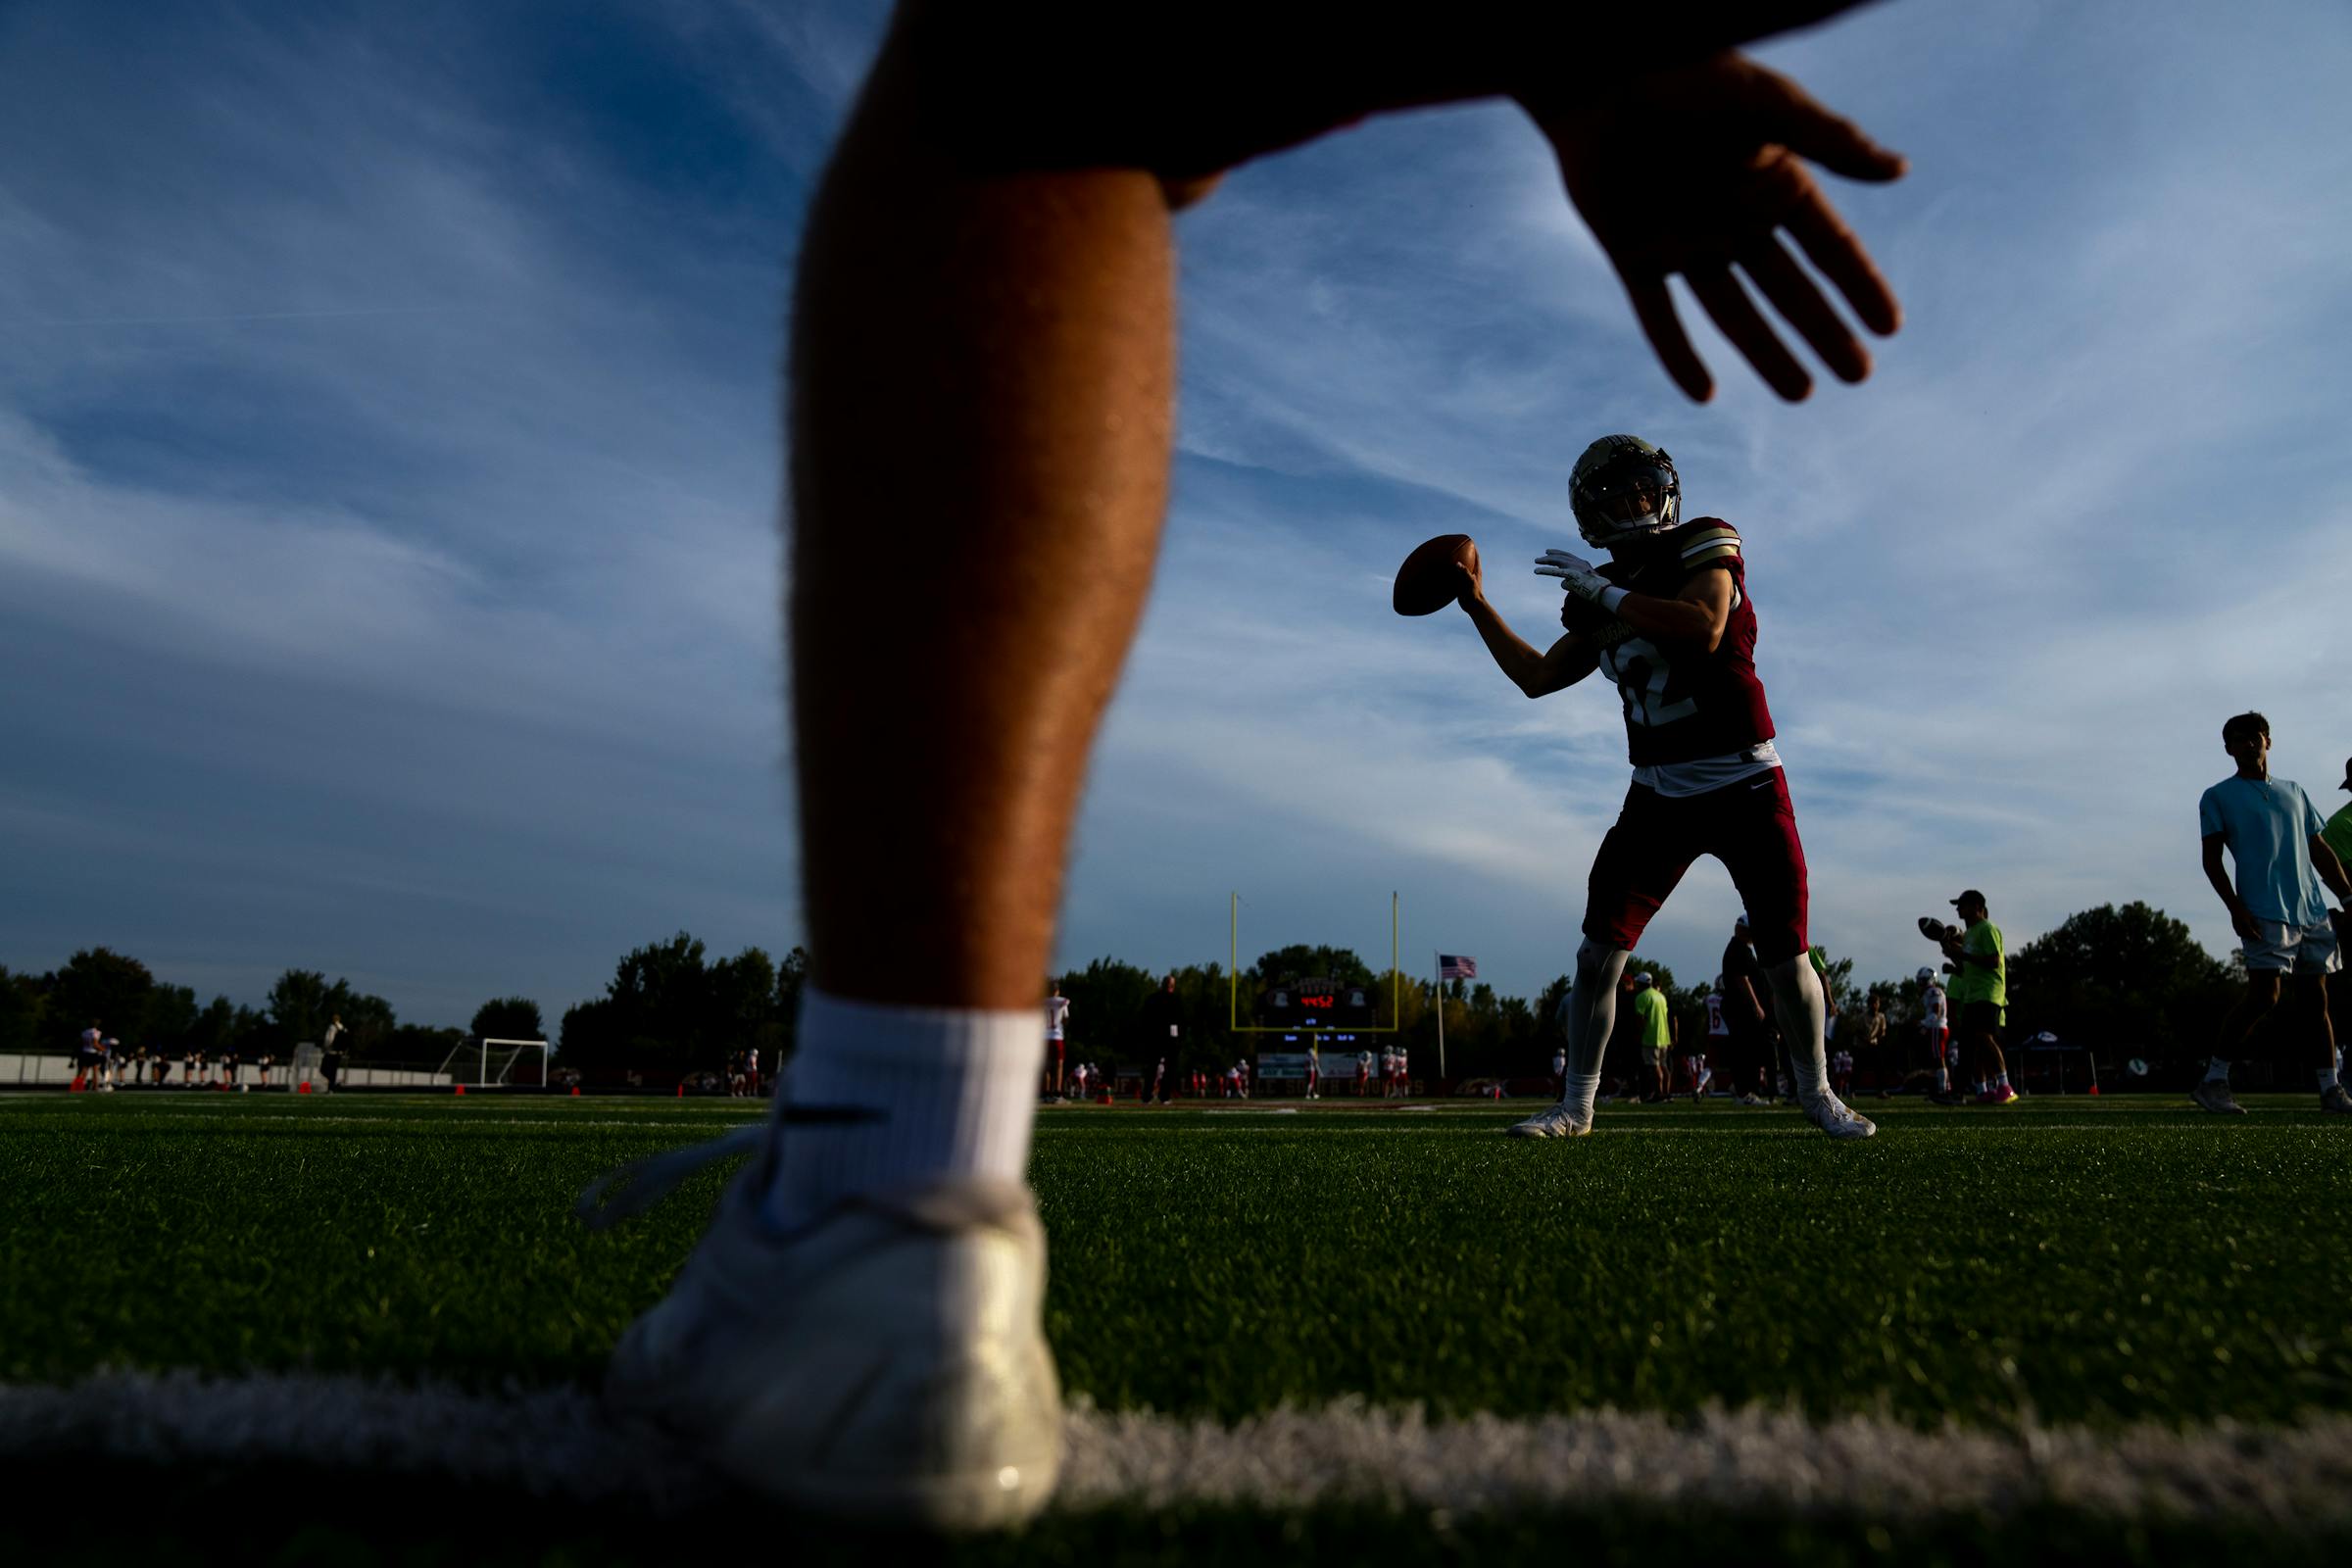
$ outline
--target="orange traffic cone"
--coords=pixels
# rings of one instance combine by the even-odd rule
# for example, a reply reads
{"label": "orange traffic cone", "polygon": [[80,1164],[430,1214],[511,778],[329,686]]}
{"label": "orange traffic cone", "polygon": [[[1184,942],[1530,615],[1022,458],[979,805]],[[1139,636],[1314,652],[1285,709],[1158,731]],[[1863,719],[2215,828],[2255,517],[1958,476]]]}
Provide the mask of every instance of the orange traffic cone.
{"label": "orange traffic cone", "polygon": [[461,1082],[460,1084],[455,1085],[455,1095],[461,1097],[465,1096],[466,1088]]}
{"label": "orange traffic cone", "polygon": [[69,1088],[69,1092],[82,1092],[85,1086],[83,1075],[77,1074],[72,1079]]}
{"label": "orange traffic cone", "polygon": [[313,1092],[311,1083],[307,1080],[298,1084],[296,1092],[300,1095],[309,1095]]}
{"label": "orange traffic cone", "polygon": [[683,1098],[683,1083],[681,1082],[677,1085],[676,1092],[676,1098]]}
{"label": "orange traffic cone", "polygon": [[578,1085],[574,1084],[569,1088],[569,1096],[577,1098],[580,1092]]}

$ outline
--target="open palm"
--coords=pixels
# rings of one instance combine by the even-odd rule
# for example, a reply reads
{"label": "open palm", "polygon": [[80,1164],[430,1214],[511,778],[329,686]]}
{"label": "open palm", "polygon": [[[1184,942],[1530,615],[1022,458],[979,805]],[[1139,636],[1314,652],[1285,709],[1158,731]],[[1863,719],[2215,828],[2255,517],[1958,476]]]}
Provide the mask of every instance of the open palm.
{"label": "open palm", "polygon": [[1678,319],[1665,278],[1679,271],[1714,321],[1778,394],[1793,401],[1809,394],[1812,378],[1776,334],[1734,273],[1736,267],[1841,380],[1859,381],[1872,368],[1867,349],[1784,243],[1784,232],[1843,297],[1864,325],[1882,336],[1897,329],[1901,313],[1889,285],[1806,167],[1806,159],[1851,178],[1886,182],[1903,174],[1905,161],[1817,103],[1792,81],[1735,53],[1724,53],[1690,67],[1639,78],[1605,100],[1561,107],[1521,99],[1553,145],[1569,195],[1615,266],[1647,337],[1674,380],[1696,401],[1711,397],[1714,383]]}

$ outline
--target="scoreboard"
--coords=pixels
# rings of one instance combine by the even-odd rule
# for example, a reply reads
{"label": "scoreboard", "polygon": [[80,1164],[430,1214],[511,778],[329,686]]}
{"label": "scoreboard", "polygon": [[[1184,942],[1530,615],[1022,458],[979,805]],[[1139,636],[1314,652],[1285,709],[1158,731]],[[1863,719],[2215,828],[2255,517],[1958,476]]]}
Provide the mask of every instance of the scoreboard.
{"label": "scoreboard", "polygon": [[1258,1017],[1263,1027],[1284,1031],[1327,1031],[1368,1028],[1376,1024],[1376,994],[1370,986],[1358,984],[1344,985],[1328,977],[1316,976],[1275,983],[1259,994]]}

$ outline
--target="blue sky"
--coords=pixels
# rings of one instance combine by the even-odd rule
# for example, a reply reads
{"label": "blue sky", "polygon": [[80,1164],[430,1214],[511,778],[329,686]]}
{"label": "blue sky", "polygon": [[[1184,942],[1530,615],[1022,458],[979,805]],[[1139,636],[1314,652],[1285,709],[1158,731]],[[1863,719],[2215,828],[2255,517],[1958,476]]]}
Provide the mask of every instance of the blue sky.
{"label": "blue sky", "polygon": [[[1558,597],[1517,564],[1570,538],[1563,475],[1591,435],[1630,428],[1677,454],[1690,511],[1729,516],[1747,536],[1765,673],[1814,870],[1815,937],[1877,977],[1926,957],[1910,920],[1980,885],[2016,945],[2082,906],[2145,898],[2227,953],[2229,928],[2196,867],[2195,797],[2224,772],[2219,720],[2251,705],[2273,717],[2278,767],[2331,810],[2352,721],[2342,691],[2352,592],[2352,11],[2333,3],[2077,7],[1900,0],[1763,52],[1915,161],[1901,185],[1834,193],[1892,276],[1910,318],[1868,384],[1783,407],[1700,328],[1724,392],[1695,408],[1656,368],[1532,129],[1501,105],[1394,117],[1246,170],[1183,223],[1185,392],[1175,500],[1159,587],[1093,770],[1058,958],[1221,962],[1237,889],[1246,954],[1296,939],[1386,952],[1388,892],[1402,892],[1407,964],[1465,951],[1502,990],[1530,995],[1569,962],[1590,859],[1627,774],[1614,693],[1587,686],[1530,705],[1492,667],[1463,616],[1400,621],[1386,607],[1393,564],[1429,533],[1476,533],[1505,614],[1543,641]],[[131,7],[52,2],[0,15],[0,643],[15,677],[0,695],[0,963],[37,970],[101,942],[141,956],[166,977],[253,1003],[287,964],[346,975],[419,1022],[461,1022],[489,995],[529,994],[553,1015],[599,991],[619,952],[684,926],[722,951],[801,938],[778,644],[776,374],[787,278],[808,190],[880,25],[870,5]],[[1643,943],[1686,978],[1712,970],[1737,896],[1704,861]],[[884,559],[859,590],[904,618]]]}

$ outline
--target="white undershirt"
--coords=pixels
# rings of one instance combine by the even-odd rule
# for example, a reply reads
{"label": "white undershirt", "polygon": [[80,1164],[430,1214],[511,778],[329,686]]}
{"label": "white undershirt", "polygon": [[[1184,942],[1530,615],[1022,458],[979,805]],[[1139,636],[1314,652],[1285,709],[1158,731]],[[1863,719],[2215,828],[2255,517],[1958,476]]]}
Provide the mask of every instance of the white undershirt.
{"label": "white undershirt", "polygon": [[1758,776],[1783,765],[1772,740],[1766,740],[1738,752],[1680,762],[1636,766],[1632,780],[1666,798],[1683,798],[1702,794]]}

